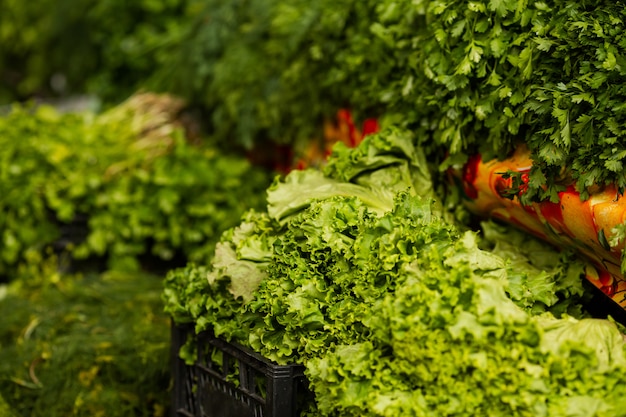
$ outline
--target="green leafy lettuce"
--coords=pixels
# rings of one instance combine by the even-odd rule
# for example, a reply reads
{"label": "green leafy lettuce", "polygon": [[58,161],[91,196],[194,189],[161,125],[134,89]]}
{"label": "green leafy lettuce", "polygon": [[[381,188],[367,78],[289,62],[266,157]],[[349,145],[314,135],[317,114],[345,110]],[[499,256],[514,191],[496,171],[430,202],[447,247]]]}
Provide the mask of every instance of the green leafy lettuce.
{"label": "green leafy lettuce", "polygon": [[[182,322],[194,322],[196,331],[209,330],[226,339],[242,343],[277,363],[304,363],[320,416],[468,415],[485,414],[502,415],[577,415],[560,412],[574,400],[582,410],[618,410],[623,396],[603,392],[608,387],[618,387],[626,378],[623,370],[623,344],[616,326],[608,321],[589,321],[579,305],[582,298],[582,263],[569,253],[560,253],[530,237],[487,222],[477,231],[452,222],[443,210],[432,186],[415,186],[427,180],[429,169],[412,145],[413,135],[397,129],[387,129],[368,137],[357,149],[336,148],[324,170],[295,171],[268,188],[268,212],[249,212],[238,226],[223,234],[211,264],[172,271],[166,280],[165,307]],[[576,343],[582,333],[594,335]],[[607,352],[602,360],[596,357],[596,352]],[[186,351],[188,361],[193,359],[192,352]]]}
{"label": "green leafy lettuce", "polygon": [[314,388],[320,413],[329,416],[397,416],[404,415],[459,416],[489,415],[496,416],[624,416],[624,341],[615,324],[605,320],[530,316],[511,301],[500,284],[471,267],[467,260],[459,260],[458,251],[469,257],[473,256],[466,243],[459,242],[449,247],[457,259],[453,267],[446,266],[446,252],[431,251],[428,256],[431,265],[426,268],[413,264],[406,267],[407,280],[395,293],[386,295],[371,314],[377,330],[365,342],[335,346],[328,352],[307,362],[307,374]]}

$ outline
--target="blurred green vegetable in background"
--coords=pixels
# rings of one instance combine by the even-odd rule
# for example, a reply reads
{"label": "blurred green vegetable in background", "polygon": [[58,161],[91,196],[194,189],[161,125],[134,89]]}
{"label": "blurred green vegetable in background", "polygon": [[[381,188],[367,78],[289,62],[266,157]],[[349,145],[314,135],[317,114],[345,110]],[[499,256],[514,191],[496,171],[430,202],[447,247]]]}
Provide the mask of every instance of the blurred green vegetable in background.
{"label": "blurred green vegetable in background", "polygon": [[9,276],[23,263],[52,247],[57,250],[68,250],[73,258],[105,258],[109,268],[135,270],[141,267],[141,258],[183,262],[190,260],[201,262],[210,254],[222,231],[238,223],[244,210],[260,206],[273,174],[271,170],[253,165],[243,155],[225,151],[196,135],[181,122],[182,103],[170,97],[143,93],[103,113],[62,114],[47,106],[33,108],[17,106],[6,116],[0,118],[0,216],[1,236],[0,275]]}
{"label": "blurred green vegetable in background", "polygon": [[41,417],[92,416],[165,416],[169,401],[169,348],[170,344],[169,317],[159,312],[163,309],[160,299],[162,283],[158,276],[136,273],[107,272],[101,275],[89,274],[60,275],[55,262],[51,259],[24,273],[22,279],[0,286],[0,314],[3,318],[0,327],[0,395],[4,397],[10,410],[17,416]]}
{"label": "blurred green vegetable in background", "polygon": [[185,28],[186,16],[190,2],[186,0],[172,0],[162,1],[146,0],[129,2],[122,0],[103,1],[85,0],[46,0],[35,2],[24,2],[17,0],[6,0],[0,6],[0,102],[7,103],[37,97],[44,98],[93,93],[108,103],[117,103],[135,92],[153,72],[160,65],[169,58],[160,53],[163,46],[172,42],[179,42]]}

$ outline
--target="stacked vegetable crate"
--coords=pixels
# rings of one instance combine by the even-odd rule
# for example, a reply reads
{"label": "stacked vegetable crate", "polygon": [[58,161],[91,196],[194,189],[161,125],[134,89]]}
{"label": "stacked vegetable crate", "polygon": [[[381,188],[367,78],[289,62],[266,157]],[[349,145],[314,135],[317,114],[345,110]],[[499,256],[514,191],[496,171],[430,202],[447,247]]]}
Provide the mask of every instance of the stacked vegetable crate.
{"label": "stacked vegetable crate", "polygon": [[[283,417],[298,416],[309,394],[302,365],[277,365],[249,349],[234,343],[229,343],[205,331],[196,336],[191,327],[172,325],[172,372],[174,380],[171,413],[171,417],[217,417],[221,416],[242,417]],[[178,354],[188,336],[194,338],[198,354],[196,362],[188,365]]]}

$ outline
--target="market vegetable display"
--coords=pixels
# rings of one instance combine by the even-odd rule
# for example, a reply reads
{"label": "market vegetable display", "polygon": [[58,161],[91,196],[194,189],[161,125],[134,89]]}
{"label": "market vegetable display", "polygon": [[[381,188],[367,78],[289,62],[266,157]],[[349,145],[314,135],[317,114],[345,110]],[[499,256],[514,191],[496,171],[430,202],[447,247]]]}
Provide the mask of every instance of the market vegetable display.
{"label": "market vegetable display", "polygon": [[[172,261],[180,251],[193,262],[168,274],[163,295],[166,312],[177,321],[245,345],[279,363],[303,363],[316,400],[308,414],[320,416],[419,415],[626,416],[623,327],[612,320],[589,318],[585,277],[623,307],[626,229],[621,211],[624,190],[625,50],[623,1],[403,0],[218,0],[88,4],[81,0],[64,0],[54,12],[7,1],[1,13],[0,85],[3,97],[90,93],[102,98],[106,110],[139,85],[179,95],[203,109],[212,146],[188,137],[175,120],[129,115],[123,106],[97,116],[60,115],[47,109],[18,108],[0,121],[0,137],[8,139],[0,152],[1,274],[25,276],[63,237],[63,228],[84,220],[89,228],[86,237],[60,245],[77,257],[103,256],[113,269],[138,269],[145,254]],[[324,166],[293,172],[270,185],[264,205],[256,191],[269,185],[267,172],[257,172],[245,159],[225,157],[221,149],[231,142],[255,155],[257,148],[305,156],[295,167]],[[339,144],[326,164],[320,164],[337,110],[349,108],[348,131],[377,119],[374,134],[352,150]],[[557,245],[553,248],[503,224],[478,220],[470,212],[505,220]],[[189,362],[195,354],[191,340],[180,353]],[[82,62],[67,59],[67,44]],[[84,22],[89,36],[75,35]]]}
{"label": "market vegetable display", "polygon": [[[582,284],[586,264],[572,252],[561,252],[509,226],[484,221],[478,232],[455,220],[455,214],[447,209],[459,203],[451,192],[442,194],[429,175],[432,168],[408,131],[389,128],[368,137],[354,150],[338,144],[324,168],[294,171],[268,188],[267,211],[250,211],[239,226],[225,232],[209,265],[191,265],[168,273],[163,294],[167,311],[177,323],[193,323],[197,331],[210,330],[220,337],[241,343],[279,363],[303,363],[315,396],[316,416],[474,415],[478,414],[545,416],[588,415],[623,415],[625,345],[618,326],[610,320],[590,318],[583,307],[587,296]],[[194,358],[193,343],[180,352],[188,361]]]}
{"label": "market vegetable display", "polygon": [[126,102],[103,113],[78,113],[62,114],[47,106],[34,108],[18,106],[0,120],[0,218],[1,235],[0,274],[9,278],[24,262],[37,262],[51,250],[69,250],[74,258],[104,258],[113,269],[136,269],[141,266],[142,259],[171,260],[201,260],[207,256],[223,230],[237,223],[243,210],[261,205],[264,189],[271,183],[272,172],[266,168],[253,166],[241,153],[229,152],[201,136],[193,126],[184,123],[183,102],[173,97],[146,93],[133,96]]}
{"label": "market vegetable display", "polygon": [[[323,121],[333,117],[339,108],[351,107],[358,123],[372,116],[422,132],[417,136],[433,159],[454,164],[477,152],[486,160],[507,155],[520,143],[528,145],[534,162],[524,200],[557,199],[559,193],[572,183],[584,199],[590,186],[612,184],[621,192],[626,184],[623,174],[624,86],[624,4],[620,1],[581,2],[573,0],[523,1],[369,0],[365,1],[235,0],[172,1],[157,5],[150,1],[129,5],[112,2],[90,9],[84,0],[65,0],[54,15],[17,1],[7,3],[2,44],[12,46],[0,59],[9,71],[26,60],[37,61],[16,70],[40,79],[22,81],[42,89],[49,75],[69,69],[58,65],[36,76],[45,63],[62,63],[86,76],[92,61],[101,64],[90,87],[80,91],[78,79],[75,91],[105,97],[109,88],[122,85],[141,86],[177,94],[205,108],[214,137],[248,146],[269,141],[292,144],[322,137]],[[69,59],[64,47],[68,38],[73,52],[76,38],[88,43],[87,53],[68,55],[80,57],[80,63]],[[29,31],[21,31],[20,20],[28,22]],[[43,60],[58,53],[62,58]],[[15,57],[19,48],[26,56]],[[60,24],[65,18],[74,24]],[[56,42],[54,49],[44,42]],[[37,31],[51,36],[36,36]]]}

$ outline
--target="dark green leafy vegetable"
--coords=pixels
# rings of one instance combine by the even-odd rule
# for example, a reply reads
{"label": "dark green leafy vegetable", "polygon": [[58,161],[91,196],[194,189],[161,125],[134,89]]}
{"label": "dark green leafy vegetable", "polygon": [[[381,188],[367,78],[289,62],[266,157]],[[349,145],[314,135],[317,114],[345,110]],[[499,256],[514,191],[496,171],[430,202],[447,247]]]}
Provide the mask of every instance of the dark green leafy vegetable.
{"label": "dark green leafy vegetable", "polygon": [[163,281],[154,275],[108,272],[100,275],[58,274],[56,260],[52,259],[22,274],[22,279],[0,286],[0,313],[4,317],[0,324],[0,393],[16,416],[47,417],[86,416],[144,416],[165,417],[169,401],[168,387],[170,383],[169,355],[170,349],[170,318],[161,312],[163,307],[160,297]]}
{"label": "dark green leafy vegetable", "polygon": [[489,157],[502,155],[519,141],[529,144],[535,164],[531,173],[530,191],[524,199],[555,197],[563,177],[562,167],[567,167],[579,190],[586,196],[586,186],[613,182],[622,190],[625,184],[619,168],[622,158],[620,141],[621,133],[624,71],[618,61],[625,46],[621,29],[625,17],[623,4],[619,2],[594,3],[563,1],[539,2],[515,2],[501,1],[485,3],[432,1],[425,3],[429,36],[423,49],[427,52],[423,70],[436,86],[429,99],[434,106],[440,128],[434,131],[436,141],[450,146],[452,152],[476,148]]}
{"label": "dark green leafy vegetable", "polygon": [[[411,0],[303,2],[299,0],[275,1],[250,0],[225,4],[216,1],[210,8],[213,25],[200,18],[192,35],[186,63],[200,55],[208,57],[205,65],[181,65],[193,74],[194,68],[202,69],[200,77],[186,77],[196,83],[204,80],[204,96],[211,100],[216,129],[224,133],[235,131],[242,142],[250,143],[258,134],[282,141],[314,137],[312,129],[321,129],[321,119],[332,115],[337,107],[350,106],[359,120],[368,117],[381,117],[384,124],[401,125],[422,133],[418,136],[432,162],[460,163],[469,153],[481,152],[485,158],[503,157],[521,141],[529,145],[535,164],[524,200],[554,198],[563,185],[572,179],[585,198],[588,186],[613,182],[622,190],[626,184],[623,174],[624,87],[624,2],[556,0],[546,2]],[[246,63],[263,62],[262,66]]]}

